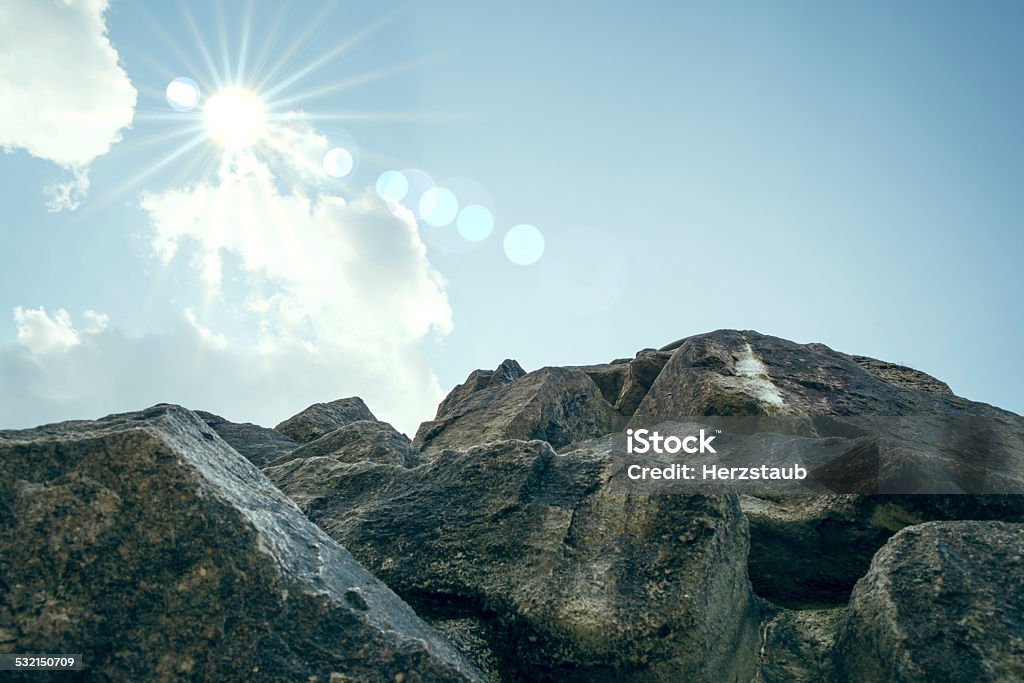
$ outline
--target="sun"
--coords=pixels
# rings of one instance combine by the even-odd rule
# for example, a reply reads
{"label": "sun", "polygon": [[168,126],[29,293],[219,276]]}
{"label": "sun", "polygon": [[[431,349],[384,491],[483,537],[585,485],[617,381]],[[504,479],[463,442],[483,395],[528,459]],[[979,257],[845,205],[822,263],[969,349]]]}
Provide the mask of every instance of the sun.
{"label": "sun", "polygon": [[229,88],[220,91],[210,97],[204,106],[204,119],[208,134],[215,141],[228,148],[235,148],[251,146],[266,134],[266,115],[263,103],[253,92],[240,88]]}

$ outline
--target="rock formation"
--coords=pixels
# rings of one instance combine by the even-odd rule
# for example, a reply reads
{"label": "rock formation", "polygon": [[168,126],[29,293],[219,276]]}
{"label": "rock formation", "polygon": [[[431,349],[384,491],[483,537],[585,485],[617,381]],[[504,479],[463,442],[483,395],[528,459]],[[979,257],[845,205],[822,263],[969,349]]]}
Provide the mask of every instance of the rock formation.
{"label": "rock formation", "polygon": [[903,529],[875,556],[870,568],[854,589],[847,617],[841,625],[837,644],[836,675],[842,680],[933,681],[937,680],[990,681],[1024,681],[1024,525],[995,522],[934,522]]}
{"label": "rock formation", "polygon": [[[499,382],[466,395],[459,401],[447,401],[451,407],[438,419],[422,424],[414,440],[416,446],[434,450],[441,448],[465,448],[484,443],[508,439],[543,439],[557,449],[576,441],[608,433],[615,429],[618,423],[613,409],[603,398],[596,385],[585,372],[572,368],[545,368],[522,377],[510,383]],[[464,393],[465,384],[455,389],[456,395]]]}
{"label": "rock formation", "polygon": [[194,411],[200,418],[234,449],[257,466],[261,466],[295,450],[300,444],[276,430],[249,423],[233,423],[220,416],[203,411]]}
{"label": "rock formation", "polygon": [[140,413],[112,416],[96,422],[74,422],[0,434],[0,642],[4,651],[23,653],[81,653],[89,678],[117,681],[180,680],[249,681],[253,680],[476,681],[481,677],[443,637],[422,622],[406,604],[301,514],[266,478],[189,411],[173,406],[159,406]]}
{"label": "rock formation", "polygon": [[277,425],[275,430],[301,444],[308,443],[330,432],[357,421],[372,421],[377,420],[360,397],[350,397],[336,400],[328,403],[317,403]]}
{"label": "rock formation", "polygon": [[630,672],[633,680],[714,681],[718,675],[748,679],[752,675],[757,615],[745,570],[747,531],[736,496],[622,496],[609,488],[608,458],[581,449],[559,457],[545,441],[502,441],[462,451],[444,451],[425,465],[411,469],[373,462],[295,467],[296,461],[265,470],[286,494],[300,500],[306,514],[355,555],[377,576],[411,602],[420,614],[438,623],[460,618],[481,628],[492,659],[524,680],[577,681],[615,680]]}
{"label": "rock formation", "polygon": [[[270,430],[168,407],[93,423],[74,423],[0,435],[2,546],[16,549],[0,557],[0,649],[80,644],[103,671],[120,662],[155,677],[216,675],[220,680],[297,680],[334,673],[336,680],[633,681],[1004,681],[1024,679],[1024,563],[1024,417],[955,396],[946,384],[912,368],[746,331],[727,330],[694,336],[605,364],[524,371],[514,360],[472,374],[449,394],[411,442],[354,398],[313,406]],[[798,455],[813,473],[805,482],[766,482],[685,490],[623,486],[623,429],[656,429],[682,436],[703,426],[720,440],[773,465]],[[236,654],[267,648],[256,673],[201,651],[197,642],[217,643]],[[147,672],[135,650],[171,640],[176,654]],[[330,540],[308,522],[228,444],[251,460]],[[126,599],[110,595],[143,576]],[[722,448],[715,465],[737,464]]]}

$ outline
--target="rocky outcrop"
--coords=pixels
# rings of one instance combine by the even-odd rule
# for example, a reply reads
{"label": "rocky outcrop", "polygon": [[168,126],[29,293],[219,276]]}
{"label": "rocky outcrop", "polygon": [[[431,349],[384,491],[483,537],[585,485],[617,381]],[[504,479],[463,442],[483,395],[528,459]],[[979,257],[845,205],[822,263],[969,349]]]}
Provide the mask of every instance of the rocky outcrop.
{"label": "rocky outcrop", "polygon": [[778,604],[793,607],[827,605],[845,605],[855,584],[866,572],[875,553],[895,534],[906,527],[936,520],[985,519],[1024,522],[1024,495],[784,495],[772,497],[743,496],[740,502],[750,525],[751,543],[748,570],[757,594]]}
{"label": "rocky outcrop", "polygon": [[[71,423],[0,436],[0,649],[85,650],[93,673],[125,679],[317,680],[658,681],[748,681],[1019,680],[1023,658],[1024,417],[955,396],[944,383],[912,368],[747,331],[721,330],[597,365],[523,371],[514,360],[472,374],[449,394],[411,442],[353,398],[313,406],[271,430],[168,407],[91,423]],[[706,429],[718,451],[696,456],[717,467],[806,465],[807,479],[702,484],[674,479],[641,486],[624,475],[626,428],[651,428],[681,440]],[[643,461],[657,467],[682,461],[683,455],[660,454]],[[277,490],[223,441],[260,465]],[[331,538],[300,518],[281,490]]]}
{"label": "rocky outcrop", "polygon": [[919,372],[878,361],[836,353],[821,345],[803,345],[750,331],[724,330],[687,338],[673,345],[673,355],[633,415],[631,426],[649,425],[683,416],[732,415],[873,415],[896,416],[939,410],[967,410],[981,407],[940,391],[940,382]]}
{"label": "rocky outcrop", "polygon": [[220,416],[203,411],[194,411],[199,417],[235,450],[256,465],[261,466],[289,453],[299,447],[299,443],[276,430],[249,423],[233,423]]}
{"label": "rocky outcrop", "polygon": [[344,426],[287,453],[267,465],[278,465],[295,460],[315,458],[329,458],[337,462],[348,463],[370,462],[411,467],[420,462],[420,456],[407,437],[386,422],[361,420]]}
{"label": "rocky outcrop", "polygon": [[88,678],[116,681],[169,680],[265,681],[473,681],[482,677],[443,637],[423,623],[406,604],[307,519],[256,469],[191,412],[172,406],[159,406],[140,413],[112,416],[96,422],[74,422],[0,434],[0,641],[5,652],[82,653]]}
{"label": "rocky outcrop", "polygon": [[272,480],[294,482],[289,493],[293,501],[305,510],[315,501],[334,490],[323,487],[322,482],[334,481],[334,475],[339,471],[346,471],[349,464],[370,463],[411,467],[422,462],[423,458],[404,434],[399,433],[387,423],[380,422],[358,421],[328,434],[308,444],[265,466],[264,471]]}
{"label": "rocky outcrop", "polygon": [[509,383],[500,383],[471,393],[439,419],[421,424],[413,444],[436,451],[443,448],[467,448],[480,444],[509,439],[543,439],[557,449],[573,442],[608,433],[620,423],[612,407],[605,401],[596,385],[585,372],[572,368],[545,368],[526,375]]}
{"label": "rocky outcrop", "polygon": [[836,649],[836,677],[842,681],[1024,681],[1024,525],[995,522],[937,522],[913,526],[900,532],[876,555],[867,574],[856,584],[847,617],[840,628]]}
{"label": "rocky outcrop", "polygon": [[474,393],[490,387],[509,384],[527,374],[518,362],[512,359],[506,359],[494,370],[474,370],[463,384],[459,385],[452,390],[439,405],[434,419],[439,420],[450,412],[460,403]]}
{"label": "rocky outcrop", "polygon": [[746,526],[735,496],[627,496],[609,486],[611,462],[604,453],[585,448],[558,456],[547,442],[504,441],[463,451],[445,451],[415,469],[368,463],[337,465],[331,472],[308,476],[299,469],[267,469],[281,490],[304,501],[305,513],[428,618],[486,646],[475,649],[500,666],[503,680],[572,681],[696,681],[749,680],[755,667],[756,611],[745,572]]}
{"label": "rocky outcrop", "polygon": [[633,414],[670,358],[673,353],[649,349],[638,351],[634,359],[618,359],[608,364],[585,366],[577,368],[587,374],[599,388],[603,397],[619,414],[627,417]]}
{"label": "rocky outcrop", "polygon": [[277,425],[274,429],[301,444],[309,443],[335,430],[357,421],[373,421],[377,420],[360,397],[341,398],[328,403],[317,403]]}
{"label": "rocky outcrop", "polygon": [[813,343],[807,345],[807,348],[819,353],[829,355],[855,363],[880,379],[901,388],[941,395],[953,396],[953,392],[947,384],[923,372],[909,367],[864,356],[846,354],[834,350],[823,344]]}

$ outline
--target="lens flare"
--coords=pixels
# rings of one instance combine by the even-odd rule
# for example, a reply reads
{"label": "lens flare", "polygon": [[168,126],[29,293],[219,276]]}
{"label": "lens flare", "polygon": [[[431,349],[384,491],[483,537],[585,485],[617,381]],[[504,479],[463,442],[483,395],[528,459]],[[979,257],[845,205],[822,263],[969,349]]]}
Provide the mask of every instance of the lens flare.
{"label": "lens flare", "polygon": [[509,260],[518,265],[524,266],[531,265],[539,260],[544,252],[545,242],[543,235],[536,227],[526,224],[513,226],[506,234],[503,243],[504,250]]}
{"label": "lens flare", "polygon": [[419,201],[419,214],[426,223],[435,227],[440,227],[450,224],[455,218],[458,212],[458,201],[455,195],[450,190],[440,187],[433,187],[424,192]]}
{"label": "lens flare", "polygon": [[322,165],[326,173],[332,177],[337,178],[342,178],[348,175],[353,171],[354,161],[352,154],[348,150],[339,147],[335,147],[328,151],[323,158]]}
{"label": "lens flare", "polygon": [[485,240],[492,233],[494,219],[490,211],[481,205],[472,204],[463,208],[459,214],[457,220],[458,231],[463,238],[472,242],[477,242]]}
{"label": "lens flare", "polygon": [[200,99],[200,90],[198,85],[194,80],[184,77],[179,77],[170,82],[166,89],[166,99],[169,105],[177,111],[184,112],[191,111],[198,103]]}
{"label": "lens flare", "polygon": [[399,171],[390,170],[381,174],[376,184],[377,194],[385,201],[399,202],[407,195],[409,188],[409,184],[407,178]]}

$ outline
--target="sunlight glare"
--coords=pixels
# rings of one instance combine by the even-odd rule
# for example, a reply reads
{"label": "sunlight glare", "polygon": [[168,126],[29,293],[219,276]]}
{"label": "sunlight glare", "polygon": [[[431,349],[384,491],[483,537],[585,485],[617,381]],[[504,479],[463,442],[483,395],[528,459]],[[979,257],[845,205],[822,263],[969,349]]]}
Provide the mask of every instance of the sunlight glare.
{"label": "sunlight glare", "polygon": [[265,134],[266,118],[263,103],[255,94],[243,89],[231,88],[219,92],[210,97],[204,108],[204,118],[208,132],[212,139],[226,147],[234,148],[252,145]]}

